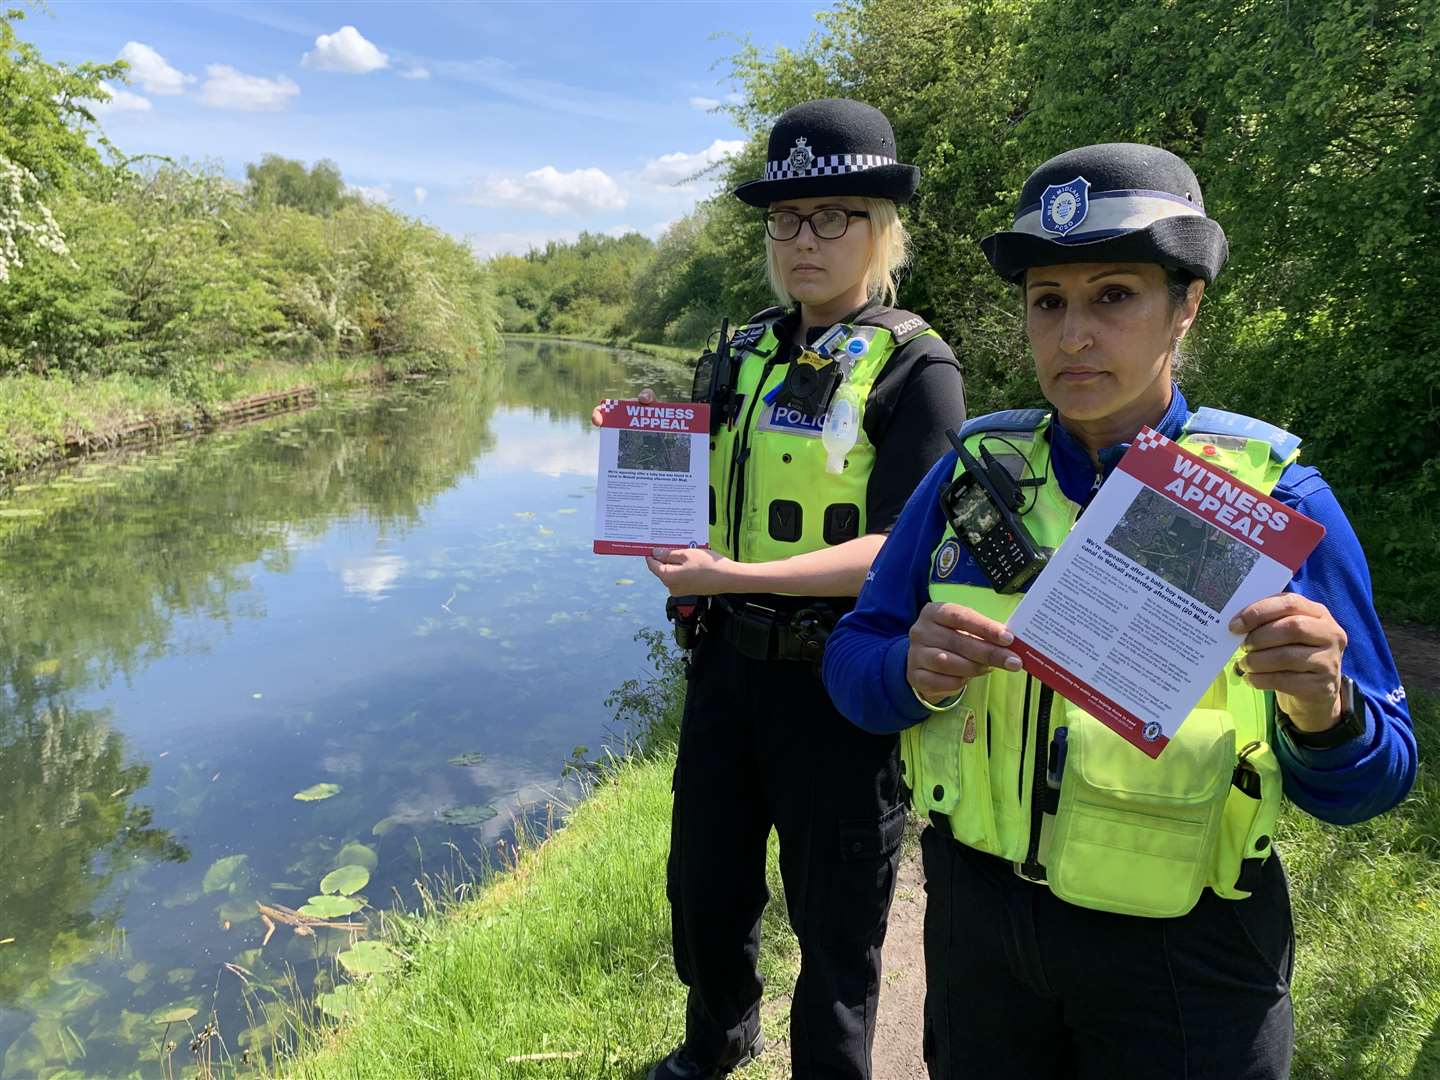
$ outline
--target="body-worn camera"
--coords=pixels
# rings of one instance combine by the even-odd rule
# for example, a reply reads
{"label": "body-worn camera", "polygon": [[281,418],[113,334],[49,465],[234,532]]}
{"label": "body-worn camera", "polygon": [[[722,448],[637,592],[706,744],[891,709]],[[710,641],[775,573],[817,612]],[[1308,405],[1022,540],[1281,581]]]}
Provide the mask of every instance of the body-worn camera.
{"label": "body-worn camera", "polygon": [[817,352],[806,349],[792,362],[775,399],[776,406],[792,408],[808,416],[821,416],[828,410],[832,398],[841,380],[841,368],[836,360],[822,356]]}
{"label": "body-worn camera", "polygon": [[947,433],[967,472],[943,488],[940,495],[941,509],[957,537],[999,594],[1017,592],[1046,565],[1049,556],[1031,537],[1018,512],[1024,501],[1024,486],[1038,486],[1038,481],[1018,480],[981,445],[979,462],[968,452],[958,434],[952,431]]}
{"label": "body-worn camera", "polygon": [[705,351],[697,362],[692,384],[691,401],[708,403],[711,407],[710,430],[712,435],[718,433],[722,426],[733,423],[739,411],[739,398],[736,392],[738,366],[731,352],[728,319],[722,319],[716,349]]}

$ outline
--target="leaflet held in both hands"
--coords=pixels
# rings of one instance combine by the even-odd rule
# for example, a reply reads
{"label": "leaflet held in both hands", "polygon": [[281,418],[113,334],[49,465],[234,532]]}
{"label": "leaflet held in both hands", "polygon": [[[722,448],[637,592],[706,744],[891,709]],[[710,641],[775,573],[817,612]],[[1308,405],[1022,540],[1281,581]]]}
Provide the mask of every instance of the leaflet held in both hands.
{"label": "leaflet held in both hands", "polygon": [[595,554],[648,555],[656,548],[708,547],[708,493],[709,405],[607,400],[602,402],[594,550]]}
{"label": "leaflet held in both hands", "polygon": [[1231,618],[1257,600],[1281,592],[1323,536],[1323,527],[1148,428],[1143,429],[1007,622],[1025,670],[1155,759],[1239,647],[1244,637],[1227,629]]}

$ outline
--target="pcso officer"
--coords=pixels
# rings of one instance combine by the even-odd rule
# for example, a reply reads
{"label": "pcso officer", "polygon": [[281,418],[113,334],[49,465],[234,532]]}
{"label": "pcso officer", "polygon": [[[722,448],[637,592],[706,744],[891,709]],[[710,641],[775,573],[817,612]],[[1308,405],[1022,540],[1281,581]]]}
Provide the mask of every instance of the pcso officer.
{"label": "pcso officer", "polygon": [[895,208],[917,190],[918,168],[898,162],[892,127],[882,113],[858,101],[812,100],[783,113],[770,133],[764,177],[738,187],[735,196],[763,212],[770,288],[784,304],[760,313],[701,360],[695,397],[711,402],[710,547],[659,552],[647,563],[681,604],[676,633],[694,645],[678,754],[668,878],[676,969],[688,990],[685,1041],[649,1073],[657,1080],[721,1077],[759,1053],[761,981],[757,969],[768,833],[777,829],[787,910],[802,954],[791,1010],[790,1050],[795,1078],[869,1078],[883,941],[903,828],[896,734],[861,732],[835,711],[818,677],[818,661],[831,625],[851,604],[906,498],[947,447],[943,430],[964,416],[961,372],[952,352],[919,316],[894,308],[895,276],[907,259],[907,238]]}
{"label": "pcso officer", "polygon": [[[1228,254],[1222,227],[1206,215],[1197,179],[1181,158],[1152,146],[1107,143],[1070,151],[1043,163],[1024,184],[1012,228],[981,242],[995,271],[1021,288],[1034,367],[1049,410],[1014,410],[971,419],[955,436],[970,464],[952,452],[928,474],[893,531],[856,606],[829,639],[824,679],[841,711],[867,732],[902,732],[902,775],[913,808],[930,823],[921,841],[926,879],[926,1057],[932,1077],[1266,1080],[1288,1077],[1293,1035],[1289,988],[1294,947],[1286,880],[1271,840],[1282,795],[1329,823],[1353,823],[1381,813],[1403,798],[1415,776],[1416,748],[1395,666],[1371,602],[1367,565],[1353,531],[1319,471],[1296,462],[1298,440],[1275,427],[1219,410],[1193,411],[1172,381],[1177,349]],[[1322,524],[1327,533],[1284,592],[1248,606],[1231,625],[1239,651],[1155,761],[1022,670],[1005,623],[1020,600],[1026,568],[976,537],[993,520],[1024,531],[1037,550],[1056,548],[1144,424]],[[1000,504],[991,514],[956,511],[974,496]]]}

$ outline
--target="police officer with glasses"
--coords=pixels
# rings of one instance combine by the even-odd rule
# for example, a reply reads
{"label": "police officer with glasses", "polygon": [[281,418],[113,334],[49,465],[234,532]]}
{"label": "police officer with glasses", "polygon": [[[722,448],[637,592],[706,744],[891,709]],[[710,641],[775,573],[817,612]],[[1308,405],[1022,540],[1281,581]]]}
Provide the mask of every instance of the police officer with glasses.
{"label": "police officer with glasses", "polygon": [[898,161],[892,128],[881,112],[854,100],[811,101],[784,112],[771,131],[764,177],[739,186],[734,195],[764,212],[769,285],[782,304],[757,314],[701,362],[695,397],[712,402],[710,547],[657,552],[647,565],[680,603],[680,634],[693,648],[677,761],[668,881],[676,970],[688,989],[685,1040],[648,1074],[656,1080],[722,1077],[760,1053],[759,919],[768,898],[765,864],[768,833],[777,829],[787,912],[800,944],[801,968],[791,1004],[790,1049],[794,1077],[869,1080],[883,941],[903,828],[896,734],[861,732],[836,712],[818,678],[818,663],[829,629],[850,606],[908,494],[945,450],[944,429],[964,419],[961,372],[952,352],[919,316],[894,308],[895,276],[907,262],[907,237],[895,209],[916,191],[919,169]]}
{"label": "police officer with glasses", "polygon": [[978,470],[998,465],[1024,490],[1020,521],[1039,548],[1056,548],[1145,424],[1325,526],[1326,534],[1285,591],[1244,608],[1231,626],[1240,650],[1155,760],[1023,671],[1005,623],[1024,591],[1000,591],[967,545],[968,523],[950,516],[943,495],[968,469],[950,452],[923,480],[874,565],[872,578],[827,643],[824,678],[839,709],[866,732],[902,734],[902,774],[913,810],[929,822],[921,841],[927,888],[925,1053],[931,1077],[1277,1080],[1288,1077],[1292,1052],[1292,922],[1285,875],[1271,840],[1282,794],[1308,812],[1336,825],[1362,821],[1395,806],[1414,782],[1417,751],[1398,676],[1370,596],[1368,569],[1352,528],[1316,467],[1299,464],[1293,436],[1244,416],[1192,408],[1172,380],[1179,347],[1228,254],[1224,231],[1206,215],[1197,178],[1179,157],[1151,145],[1105,144],[1073,150],[1046,161],[1025,181],[1012,227],[981,242],[994,271],[1022,289],[1032,359],[1048,407],[972,418],[956,435]]}

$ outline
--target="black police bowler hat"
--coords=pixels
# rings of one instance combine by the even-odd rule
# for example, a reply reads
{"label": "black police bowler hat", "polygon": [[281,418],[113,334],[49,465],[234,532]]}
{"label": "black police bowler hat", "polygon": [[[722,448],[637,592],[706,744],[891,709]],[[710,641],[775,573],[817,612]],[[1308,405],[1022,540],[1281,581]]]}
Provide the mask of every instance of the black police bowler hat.
{"label": "black police bowler hat", "polygon": [[1025,180],[1012,228],[986,237],[979,243],[997,274],[1014,282],[1030,267],[1081,262],[1150,262],[1183,269],[1212,284],[1227,259],[1228,245],[1221,225],[1206,216],[1199,184],[1189,166],[1172,152],[1144,144],[1110,142],[1067,151],[1045,162]]}
{"label": "black police bowler hat", "polygon": [[733,194],[752,206],[765,207],[780,199],[825,196],[870,196],[904,203],[913,196],[919,181],[919,168],[897,162],[895,137],[890,123],[878,109],[850,99],[820,99],[793,107],[780,116],[770,132],[764,178],[742,184]]}

